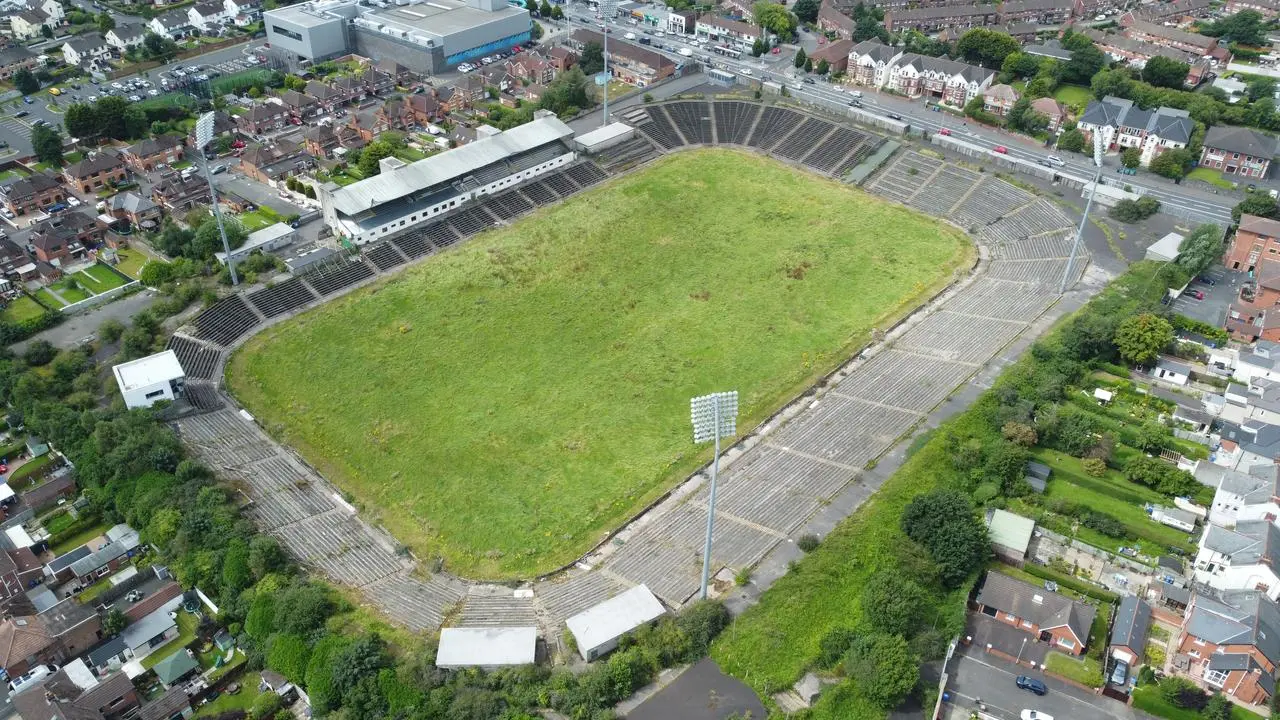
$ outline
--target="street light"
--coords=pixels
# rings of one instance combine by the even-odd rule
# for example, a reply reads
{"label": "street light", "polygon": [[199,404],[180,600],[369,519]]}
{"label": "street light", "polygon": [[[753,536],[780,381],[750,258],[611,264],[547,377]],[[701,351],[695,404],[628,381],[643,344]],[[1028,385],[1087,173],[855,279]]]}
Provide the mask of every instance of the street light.
{"label": "street light", "polygon": [[1095,176],[1082,218],[1078,227],[1069,258],[1060,285],[1059,294],[1065,293],[1066,288],[1082,238],[1083,232],[1096,191],[1100,181],[1103,166],[1102,161],[1103,150],[1101,132],[1099,131],[1093,134],[1094,151],[1093,156],[1096,168]]}
{"label": "street light", "polygon": [[[602,30],[603,39],[602,52],[603,68],[601,74],[596,81],[603,86],[602,128],[609,124],[608,108],[609,57],[608,42],[611,21],[616,18],[617,0],[603,0],[599,4],[604,26]],[[705,582],[704,584],[704,597],[705,595]],[[600,79],[604,80],[600,83]]]}
{"label": "street light", "polygon": [[711,557],[720,450],[720,438],[734,436],[736,432],[736,417],[738,410],[738,391],[728,391],[691,398],[691,415],[694,443],[699,444],[711,440],[715,441],[708,506],[708,514],[701,581],[700,599],[707,599]]}
{"label": "street light", "polygon": [[1022,639],[1022,643],[1017,657],[1016,663],[1020,664],[1021,657],[1025,648],[1026,643],[1028,638],[1024,636]]}
{"label": "street light", "polygon": [[209,170],[205,149],[212,140],[214,135],[215,114],[213,110],[202,115],[197,121],[196,130],[197,154],[211,194],[211,203],[216,222],[221,236],[232,286],[238,285],[238,279],[222,216],[220,211],[216,188]]}

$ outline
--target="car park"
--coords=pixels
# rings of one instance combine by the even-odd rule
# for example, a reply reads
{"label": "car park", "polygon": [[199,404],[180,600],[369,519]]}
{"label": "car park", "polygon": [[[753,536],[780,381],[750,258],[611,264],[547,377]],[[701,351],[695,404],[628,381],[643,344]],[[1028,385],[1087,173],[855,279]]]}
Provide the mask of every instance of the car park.
{"label": "car park", "polygon": [[1030,691],[1037,695],[1043,696],[1047,693],[1047,688],[1043,682],[1035,678],[1027,676],[1018,676],[1015,681],[1018,688]]}
{"label": "car park", "polygon": [[1212,278],[1207,276],[1198,276],[1196,279],[1197,282],[1211,286],[1216,285],[1216,281]]}

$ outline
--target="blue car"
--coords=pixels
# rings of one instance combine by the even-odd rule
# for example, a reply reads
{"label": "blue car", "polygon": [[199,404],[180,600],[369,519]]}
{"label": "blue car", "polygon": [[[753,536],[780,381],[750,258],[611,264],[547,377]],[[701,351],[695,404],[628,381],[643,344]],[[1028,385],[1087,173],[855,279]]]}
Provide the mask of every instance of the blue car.
{"label": "blue car", "polygon": [[1047,687],[1042,681],[1028,676],[1018,676],[1016,679],[1016,685],[1021,689],[1030,691],[1037,695],[1042,696],[1047,693]]}
{"label": "blue car", "polygon": [[35,101],[28,96],[24,96],[23,99],[24,103],[29,104],[34,104]]}

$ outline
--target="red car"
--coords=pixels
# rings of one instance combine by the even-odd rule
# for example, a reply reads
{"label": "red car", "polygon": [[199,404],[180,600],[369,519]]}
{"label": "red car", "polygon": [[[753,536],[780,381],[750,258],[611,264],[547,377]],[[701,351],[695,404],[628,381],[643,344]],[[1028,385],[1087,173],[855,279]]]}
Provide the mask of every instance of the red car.
{"label": "red car", "polygon": [[1008,149],[1004,146],[997,146],[994,148],[994,152],[1002,154],[1008,154]]}
{"label": "red car", "polygon": [[1198,300],[1203,300],[1205,296],[1203,291],[1197,290],[1190,290],[1186,293]]}
{"label": "red car", "polygon": [[771,51],[772,54],[780,54],[780,47],[773,47]]}
{"label": "red car", "polygon": [[945,136],[949,136],[953,133],[949,128],[942,128],[939,130],[939,134]]}

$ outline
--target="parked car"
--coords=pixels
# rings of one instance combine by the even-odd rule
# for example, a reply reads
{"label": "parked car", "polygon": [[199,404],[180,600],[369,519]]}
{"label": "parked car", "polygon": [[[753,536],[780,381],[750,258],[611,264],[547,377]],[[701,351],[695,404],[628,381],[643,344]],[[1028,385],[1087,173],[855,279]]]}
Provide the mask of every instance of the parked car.
{"label": "parked car", "polygon": [[1018,676],[1016,679],[1016,684],[1018,688],[1030,691],[1037,695],[1044,696],[1047,692],[1047,688],[1043,682],[1035,678],[1027,676]]}
{"label": "parked car", "polygon": [[21,110],[13,114],[15,118],[19,118],[26,117],[30,112],[23,110]]}
{"label": "parked car", "polygon": [[1110,683],[1114,685],[1123,685],[1127,678],[1128,664],[1118,661],[1110,677]]}
{"label": "parked car", "polygon": [[35,101],[31,98],[28,96],[24,96],[22,101],[26,104],[33,104]]}
{"label": "parked car", "polygon": [[1199,290],[1189,290],[1185,293],[1198,300],[1204,300],[1205,296],[1204,292]]}
{"label": "parked car", "polygon": [[1216,281],[1212,278],[1207,276],[1197,276],[1196,281],[1207,285],[1212,286],[1216,285]]}
{"label": "parked car", "polygon": [[1020,716],[1020,720],[1053,720],[1052,716],[1051,716],[1039,711],[1028,709],[1022,709]]}
{"label": "parked car", "polygon": [[996,146],[993,151],[1000,154],[1008,154],[1008,149],[1004,146]]}

